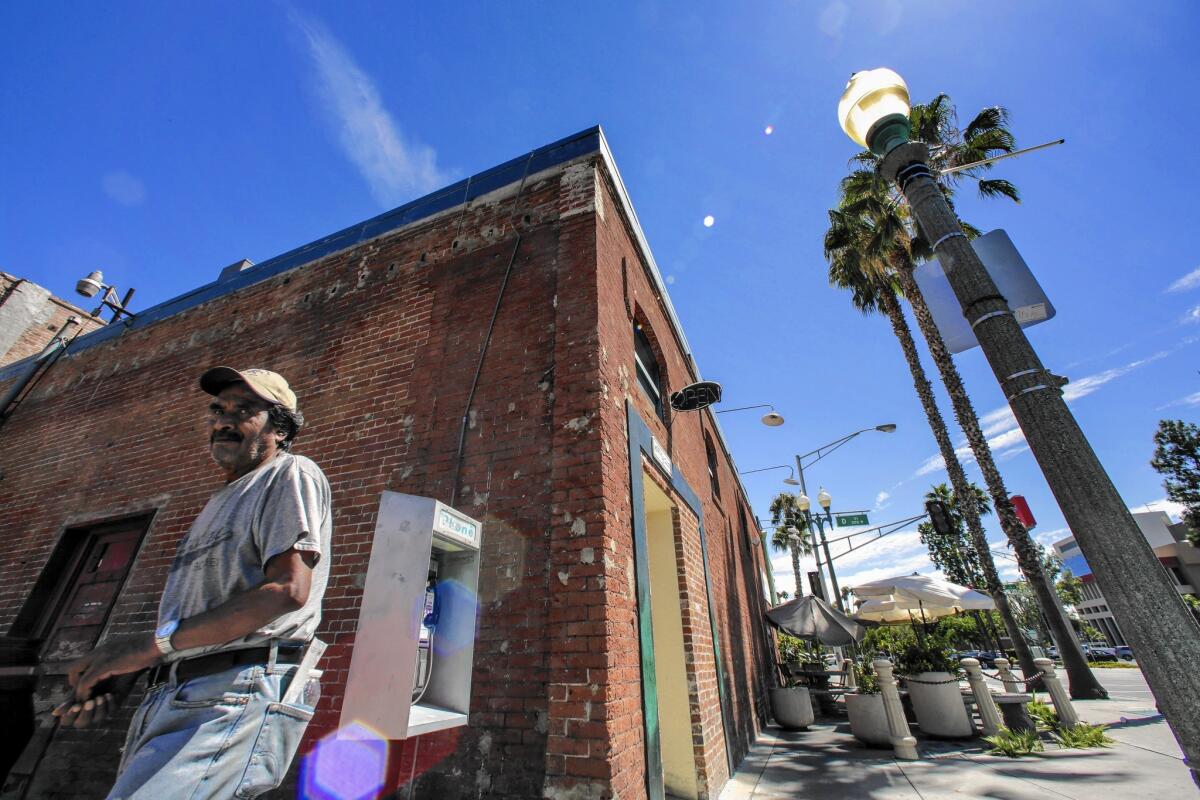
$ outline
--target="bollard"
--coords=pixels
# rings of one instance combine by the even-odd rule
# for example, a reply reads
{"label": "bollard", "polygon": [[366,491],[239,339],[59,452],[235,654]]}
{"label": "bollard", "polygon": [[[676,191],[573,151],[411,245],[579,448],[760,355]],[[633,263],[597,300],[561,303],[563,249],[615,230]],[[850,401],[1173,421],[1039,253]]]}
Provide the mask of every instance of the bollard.
{"label": "bollard", "polygon": [[889,731],[896,758],[904,760],[915,760],[919,758],[916,747],[916,740],[912,735],[903,711],[897,683],[893,675],[893,664],[885,659],[875,659],[872,665],[879,683],[889,727]]}
{"label": "bollard", "polygon": [[1004,658],[996,658],[995,663],[1006,693],[1023,693],[1026,689],[1022,682],[1015,677],[1011,670],[1011,665],[1008,659]]}
{"label": "bollard", "polygon": [[1056,711],[1061,727],[1070,728],[1079,724],[1080,720],[1071,703],[1067,692],[1062,685],[1055,672],[1054,664],[1050,659],[1042,658],[1036,658],[1033,663],[1043,674],[1042,679],[1043,685],[1050,696]]}
{"label": "bollard", "polygon": [[976,701],[976,705],[980,718],[984,735],[989,736],[998,734],[1002,726],[1000,715],[982,673],[979,660],[974,658],[963,658],[961,663],[967,673],[967,678]]}
{"label": "bollard", "polygon": [[843,684],[843,688],[848,689],[857,689],[857,681],[854,669],[855,662],[849,658],[844,658],[841,663],[841,668],[845,673]]}

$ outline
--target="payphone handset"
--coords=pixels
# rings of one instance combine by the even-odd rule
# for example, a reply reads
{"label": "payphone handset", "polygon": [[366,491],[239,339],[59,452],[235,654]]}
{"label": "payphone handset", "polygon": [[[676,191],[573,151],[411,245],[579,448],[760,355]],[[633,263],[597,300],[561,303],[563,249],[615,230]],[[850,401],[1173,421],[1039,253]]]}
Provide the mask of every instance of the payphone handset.
{"label": "payphone handset", "polygon": [[438,600],[438,577],[439,561],[436,555],[430,559],[428,576],[422,609],[417,651],[413,691],[413,703],[418,702],[423,696],[429,684],[434,668],[433,643],[441,606]]}

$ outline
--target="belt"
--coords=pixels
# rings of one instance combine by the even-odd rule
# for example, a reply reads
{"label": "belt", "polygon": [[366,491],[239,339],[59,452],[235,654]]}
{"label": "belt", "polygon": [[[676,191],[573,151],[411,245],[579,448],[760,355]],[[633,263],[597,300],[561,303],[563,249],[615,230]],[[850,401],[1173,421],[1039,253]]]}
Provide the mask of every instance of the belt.
{"label": "belt", "polygon": [[[183,659],[174,663],[164,663],[150,669],[148,686],[169,682],[172,668],[177,663],[175,674],[177,683],[214,674],[239,666],[268,663],[270,656],[270,646],[223,651]],[[288,646],[279,646],[277,652],[276,663],[285,664],[299,664],[304,652],[304,645]]]}

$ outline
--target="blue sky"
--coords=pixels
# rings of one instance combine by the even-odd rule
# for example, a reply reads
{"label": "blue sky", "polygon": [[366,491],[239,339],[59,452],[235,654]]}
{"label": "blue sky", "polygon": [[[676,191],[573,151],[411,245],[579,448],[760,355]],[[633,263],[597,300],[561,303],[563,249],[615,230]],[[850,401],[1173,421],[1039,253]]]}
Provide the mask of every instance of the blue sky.
{"label": "blue sky", "polygon": [[[967,118],[984,105],[1005,104],[1022,146],[1065,136],[1067,145],[1007,162],[995,171],[1022,189],[1021,205],[963,197],[959,213],[981,229],[1006,228],[1058,309],[1057,318],[1029,332],[1047,367],[1069,377],[1071,406],[1131,508],[1162,501],[1161,479],[1148,466],[1156,421],[1165,415],[1194,419],[1200,402],[1200,258],[1191,232],[1200,155],[1186,145],[1200,115],[1188,96],[1200,10],[1192,3],[915,2],[834,0],[743,4],[594,3],[112,4],[58,8],[29,4],[8,9],[0,41],[0,186],[0,267],[70,297],[76,279],[98,268],[144,308],[214,279],[221,267],[246,257],[257,262],[593,124],[603,125],[704,376],[725,385],[725,408],[772,402],[788,422],[766,429],[752,412],[722,415],[721,424],[741,470],[772,466],[863,426],[895,421],[896,434],[866,434],[809,470],[810,489],[828,486],[836,509],[871,509],[873,523],[919,514],[922,494],[945,473],[923,470],[936,450],[896,343],[883,319],[862,318],[826,281],[821,245],[828,209],[854,147],[836,125],[835,107],[846,78],[857,69],[888,65],[904,75],[916,101],[947,91]],[[979,350],[958,356],[959,367],[989,430],[1009,488],[1028,497],[1046,542],[1064,535],[1064,521],[1011,419]],[[839,561],[841,583],[930,568],[914,535],[902,533]],[[746,476],[755,512],[763,516],[786,471]],[[777,557],[779,587],[792,584],[786,556]]]}

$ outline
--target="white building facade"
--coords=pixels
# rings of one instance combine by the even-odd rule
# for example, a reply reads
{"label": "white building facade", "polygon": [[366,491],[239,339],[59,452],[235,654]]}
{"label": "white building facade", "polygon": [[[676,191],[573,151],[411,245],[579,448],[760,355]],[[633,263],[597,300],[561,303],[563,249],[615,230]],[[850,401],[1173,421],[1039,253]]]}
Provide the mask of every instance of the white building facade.
{"label": "white building facade", "polygon": [[[1179,594],[1197,596],[1200,592],[1200,550],[1186,541],[1186,526],[1182,523],[1173,523],[1164,511],[1133,513],[1133,515],[1142,533],[1169,574]],[[1052,549],[1062,560],[1065,568],[1082,581],[1082,600],[1076,607],[1079,617],[1100,630],[1111,645],[1125,645],[1126,641],[1088,564],[1073,537],[1068,537],[1052,544]]]}

